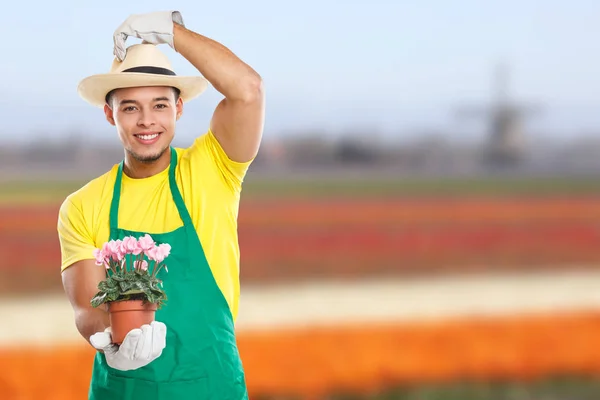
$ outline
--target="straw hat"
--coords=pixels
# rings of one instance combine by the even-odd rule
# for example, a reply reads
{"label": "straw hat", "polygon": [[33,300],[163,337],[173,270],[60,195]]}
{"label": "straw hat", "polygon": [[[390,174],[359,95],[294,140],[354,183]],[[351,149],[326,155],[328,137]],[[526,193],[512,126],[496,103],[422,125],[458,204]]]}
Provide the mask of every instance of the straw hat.
{"label": "straw hat", "polygon": [[122,63],[115,58],[109,73],[93,75],[83,79],[78,86],[78,93],[87,102],[98,107],[104,107],[106,96],[112,89],[147,86],[171,86],[179,89],[182,100],[186,102],[200,95],[208,87],[208,82],[203,76],[176,76],[167,57],[153,44],[142,43],[132,45],[127,48],[126,55]]}

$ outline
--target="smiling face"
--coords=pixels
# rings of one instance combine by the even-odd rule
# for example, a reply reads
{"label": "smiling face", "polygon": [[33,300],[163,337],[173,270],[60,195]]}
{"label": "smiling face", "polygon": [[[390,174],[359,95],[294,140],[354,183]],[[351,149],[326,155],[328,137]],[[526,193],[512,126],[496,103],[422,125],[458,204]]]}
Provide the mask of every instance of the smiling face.
{"label": "smiling face", "polygon": [[126,151],[134,160],[144,163],[153,163],[160,159],[169,147],[175,134],[175,125],[183,110],[183,103],[177,94],[175,89],[170,87],[138,87],[119,89],[112,92],[104,109],[107,120],[116,127],[120,139]]}

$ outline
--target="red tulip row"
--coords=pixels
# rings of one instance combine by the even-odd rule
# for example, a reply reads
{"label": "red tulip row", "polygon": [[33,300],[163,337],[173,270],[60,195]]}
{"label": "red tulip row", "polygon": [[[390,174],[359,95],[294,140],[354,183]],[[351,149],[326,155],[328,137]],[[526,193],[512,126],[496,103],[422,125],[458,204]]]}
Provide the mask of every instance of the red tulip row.
{"label": "red tulip row", "polygon": [[[308,198],[296,199],[291,198],[255,199],[242,201],[239,216],[240,226],[251,228],[279,227],[283,226],[296,228],[317,226],[330,227],[374,224],[378,226],[410,226],[414,224],[423,225],[489,223],[519,223],[575,221],[581,222],[600,219],[600,196],[576,197],[563,196],[545,197],[506,197],[488,198],[466,197],[415,198],[366,198],[356,199],[344,198],[312,199]],[[34,204],[30,205],[2,204],[0,208],[0,233],[17,231],[26,233],[45,232],[50,228],[55,231],[59,205],[55,204]]]}
{"label": "red tulip row", "polygon": [[337,226],[360,225],[373,223],[391,226],[397,225],[426,224],[495,223],[561,221],[581,221],[600,218],[600,196],[574,197],[567,196],[529,197],[506,197],[486,198],[468,197],[411,198],[363,198],[359,199],[343,198],[315,199],[278,199],[242,202],[240,209],[240,225],[245,226],[292,226],[296,227],[320,225],[325,226]]}
{"label": "red tulip row", "polygon": [[[242,262],[242,280],[247,281],[284,280],[304,278],[339,277],[474,269],[523,268],[539,268],[569,264],[588,264],[600,262],[600,254],[597,250],[600,239],[600,198],[563,198],[495,199],[438,199],[408,200],[404,199],[268,200],[243,203],[240,212],[239,232]],[[28,280],[27,287],[36,288],[31,282],[39,278],[41,285],[54,285],[59,283],[60,254],[56,229],[57,205],[38,205],[29,207],[5,206],[0,209],[0,282],[12,281],[10,287],[0,289],[19,290],[19,281]]]}

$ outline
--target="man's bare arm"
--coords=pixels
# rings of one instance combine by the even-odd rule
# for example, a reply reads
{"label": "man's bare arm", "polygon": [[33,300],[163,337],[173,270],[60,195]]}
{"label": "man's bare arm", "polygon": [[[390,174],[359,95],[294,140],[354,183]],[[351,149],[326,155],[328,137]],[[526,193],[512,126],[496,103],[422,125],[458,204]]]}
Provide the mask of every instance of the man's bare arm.
{"label": "man's bare arm", "polygon": [[225,97],[216,108],[211,121],[211,130],[230,159],[237,162],[248,162],[256,156],[261,142],[264,124],[264,114],[265,98],[262,80],[258,73],[241,60],[222,44],[192,31],[174,22],[174,48],[185,58]]}
{"label": "man's bare arm", "polygon": [[106,278],[106,272],[100,267],[95,264],[95,260],[83,260],[73,264],[62,272],[62,279],[65,292],[74,310],[76,327],[84,339],[89,342],[89,337],[95,333],[104,331],[110,324],[106,307],[102,305],[96,308],[91,306],[90,301],[94,295],[98,292],[98,283]]}

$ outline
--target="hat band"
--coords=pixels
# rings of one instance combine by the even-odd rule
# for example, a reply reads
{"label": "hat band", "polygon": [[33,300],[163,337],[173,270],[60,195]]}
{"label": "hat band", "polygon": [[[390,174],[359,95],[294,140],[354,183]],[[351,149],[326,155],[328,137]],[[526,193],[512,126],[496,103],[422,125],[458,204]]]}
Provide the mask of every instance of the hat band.
{"label": "hat band", "polygon": [[140,66],[138,67],[134,67],[127,69],[126,69],[121,72],[149,73],[152,74],[165,75],[176,76],[175,72],[170,70],[166,68],[151,66]]}
{"label": "hat band", "polygon": [[[136,67],[133,67],[120,72],[147,73],[152,74],[163,75],[176,76],[175,72],[166,68],[151,66],[140,66]],[[112,90],[106,94],[105,99],[106,103],[110,102],[109,101],[109,97],[112,92]]]}

